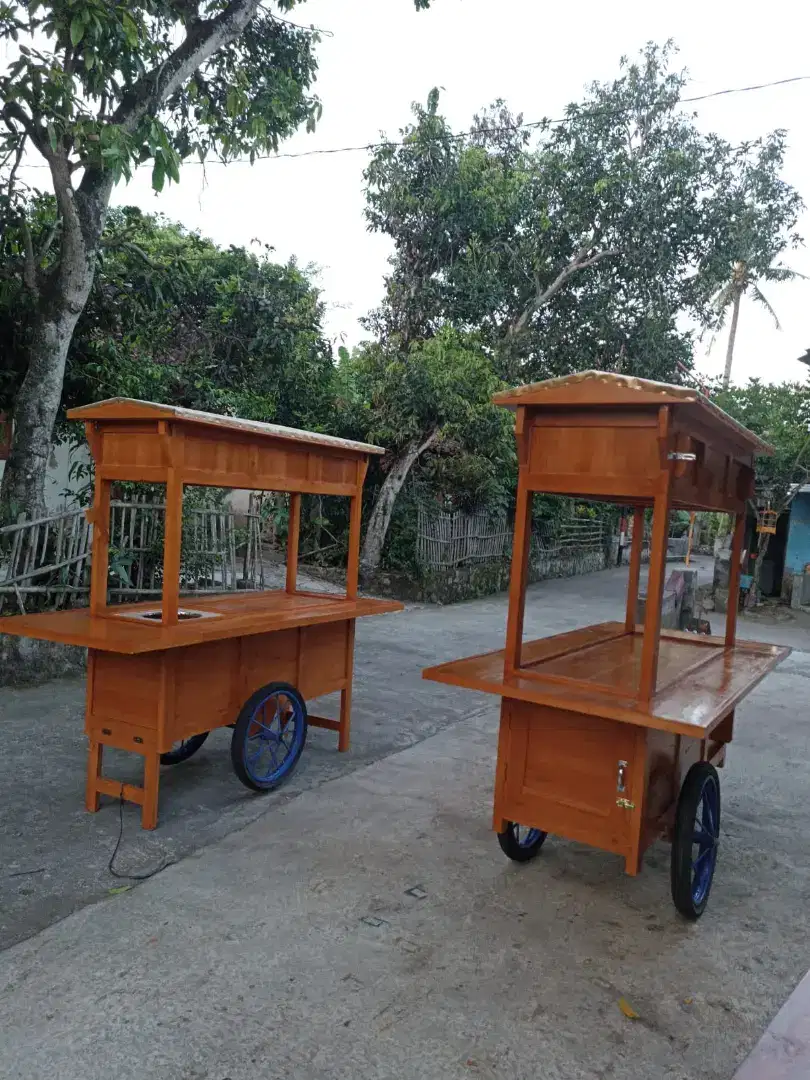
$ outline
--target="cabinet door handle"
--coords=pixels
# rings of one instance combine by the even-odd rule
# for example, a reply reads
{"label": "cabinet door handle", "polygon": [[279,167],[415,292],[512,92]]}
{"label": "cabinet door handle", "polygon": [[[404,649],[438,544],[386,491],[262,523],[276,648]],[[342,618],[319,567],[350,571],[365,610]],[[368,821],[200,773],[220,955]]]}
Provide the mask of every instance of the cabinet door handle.
{"label": "cabinet door handle", "polygon": [[626,789],[626,774],[628,765],[628,761],[623,760],[618,761],[617,782],[617,792],[624,792]]}

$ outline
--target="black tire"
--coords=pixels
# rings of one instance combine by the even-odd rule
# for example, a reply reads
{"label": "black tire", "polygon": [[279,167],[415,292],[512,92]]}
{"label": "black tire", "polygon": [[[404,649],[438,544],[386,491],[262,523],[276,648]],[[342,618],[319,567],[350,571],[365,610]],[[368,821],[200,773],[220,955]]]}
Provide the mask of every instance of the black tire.
{"label": "black tire", "polygon": [[[307,734],[307,712],[305,700],[296,688],[289,683],[275,682],[260,688],[245,702],[234,725],[231,743],[231,759],[235,774],[244,785],[254,791],[263,793],[277,789],[286,781],[295,769],[305,746]],[[284,746],[287,752],[275,771],[271,771],[264,775],[259,775],[247,751],[251,743],[257,740]],[[279,735],[262,736],[256,728],[264,727],[257,719],[257,715],[272,697],[288,699],[288,720],[280,721],[277,707],[269,726],[264,728],[267,732],[275,720],[279,718]],[[290,722],[294,725],[289,744],[284,741],[284,736],[288,734]]]}
{"label": "black tire", "polygon": [[[525,827],[513,822],[508,822],[506,830],[497,834],[499,843],[504,853],[511,859],[518,862],[526,862],[536,857],[544,843],[548,834],[538,829]],[[526,836],[521,836],[520,829],[527,829]]]}
{"label": "black tire", "polygon": [[682,785],[677,804],[671,856],[671,887],[673,904],[686,919],[695,920],[703,914],[707,906],[716,864],[720,830],[720,782],[716,768],[707,762],[698,762],[691,767]]}
{"label": "black tire", "polygon": [[164,765],[173,765],[181,763],[187,760],[191,757],[200,749],[207,739],[210,732],[205,731],[182,741],[174,745],[171,750],[160,755],[160,762]]}

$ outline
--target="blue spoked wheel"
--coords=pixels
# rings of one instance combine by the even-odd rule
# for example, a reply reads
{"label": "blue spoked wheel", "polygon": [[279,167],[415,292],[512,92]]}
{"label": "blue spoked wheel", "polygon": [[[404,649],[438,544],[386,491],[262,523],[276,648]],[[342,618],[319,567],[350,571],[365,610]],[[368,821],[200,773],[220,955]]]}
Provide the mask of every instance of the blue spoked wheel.
{"label": "blue spoked wheel", "polygon": [[536,856],[545,841],[548,834],[536,828],[523,826],[515,822],[507,822],[507,828],[502,832],[498,833],[498,841],[503,851],[510,859],[520,862],[528,861]]}
{"label": "blue spoked wheel", "polygon": [[284,683],[271,683],[255,692],[244,705],[235,724],[231,741],[231,757],[234,770],[241,782],[254,791],[263,792],[270,791],[281,785],[294,771],[305,745],[307,734],[307,711],[304,699],[294,686]]}
{"label": "blue spoked wheel", "polygon": [[717,859],[721,810],[719,777],[714,767],[707,762],[699,762],[691,767],[685,779],[678,799],[671,857],[671,882],[673,903],[682,915],[693,920],[701,916],[707,905]]}

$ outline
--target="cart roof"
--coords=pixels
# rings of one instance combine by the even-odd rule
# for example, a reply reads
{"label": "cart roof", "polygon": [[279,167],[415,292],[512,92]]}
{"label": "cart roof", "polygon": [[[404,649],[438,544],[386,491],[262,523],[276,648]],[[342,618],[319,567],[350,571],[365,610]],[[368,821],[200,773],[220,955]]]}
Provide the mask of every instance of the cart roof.
{"label": "cart roof", "polygon": [[773,454],[772,447],[735,420],[704,395],[695,389],[605,371],[587,370],[581,372],[521,386],[497,393],[493,398],[494,403],[511,408],[522,406],[533,408],[569,406],[579,408],[610,408],[616,406],[627,406],[674,404],[685,408],[704,423],[746,445],[755,454]]}
{"label": "cart roof", "polygon": [[114,398],[71,409],[67,414],[69,419],[88,421],[177,420],[187,423],[213,428],[237,431],[262,437],[284,440],[339,450],[381,455],[386,451],[380,447],[324,434],[257,421],[194,410],[181,407],[127,398]]}

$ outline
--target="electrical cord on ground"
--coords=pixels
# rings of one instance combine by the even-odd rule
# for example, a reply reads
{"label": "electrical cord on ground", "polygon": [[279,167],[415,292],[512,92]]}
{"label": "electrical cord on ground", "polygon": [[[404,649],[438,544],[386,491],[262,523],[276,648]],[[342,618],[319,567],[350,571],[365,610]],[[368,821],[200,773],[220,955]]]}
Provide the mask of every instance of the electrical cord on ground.
{"label": "electrical cord on ground", "polygon": [[138,874],[121,872],[113,867],[123,839],[124,819],[123,815],[124,805],[124,787],[122,783],[119,801],[119,832],[115,847],[108,863],[108,871],[114,877],[120,880],[144,881],[153,877],[175,863],[175,858],[165,858],[161,864],[152,870]]}

